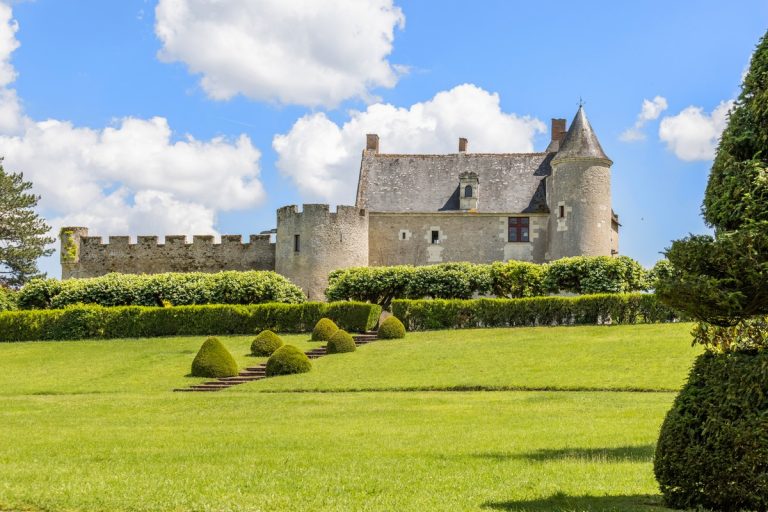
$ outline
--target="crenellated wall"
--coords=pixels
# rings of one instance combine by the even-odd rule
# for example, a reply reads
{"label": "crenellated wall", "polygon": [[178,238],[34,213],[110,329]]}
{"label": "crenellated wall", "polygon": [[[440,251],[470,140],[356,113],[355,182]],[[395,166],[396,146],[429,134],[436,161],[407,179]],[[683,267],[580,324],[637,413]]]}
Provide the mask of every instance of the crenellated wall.
{"label": "crenellated wall", "polygon": [[186,236],[165,236],[165,243],[159,243],[158,236],[139,236],[136,243],[130,243],[129,236],[110,236],[106,244],[100,236],[88,236],[88,229],[83,227],[66,227],[61,230],[60,241],[61,247],[62,279],[100,276],[112,272],[139,274],[151,274],[167,272],[216,272],[226,270],[275,270],[275,245],[270,242],[270,235],[251,235],[248,242],[243,243],[241,235],[222,235],[220,244],[215,244],[213,236],[192,236],[192,243],[187,243]]}

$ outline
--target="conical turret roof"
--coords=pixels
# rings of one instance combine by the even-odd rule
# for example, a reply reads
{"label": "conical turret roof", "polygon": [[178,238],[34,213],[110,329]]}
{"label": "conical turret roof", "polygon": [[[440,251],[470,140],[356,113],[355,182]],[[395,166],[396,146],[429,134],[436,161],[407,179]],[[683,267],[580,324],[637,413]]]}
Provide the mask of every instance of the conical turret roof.
{"label": "conical turret roof", "polygon": [[562,160],[573,158],[581,159],[585,158],[602,159],[612,163],[610,159],[606,156],[588,120],[584,111],[583,106],[580,106],[563,140],[560,144],[559,150],[553,159],[553,163]]}

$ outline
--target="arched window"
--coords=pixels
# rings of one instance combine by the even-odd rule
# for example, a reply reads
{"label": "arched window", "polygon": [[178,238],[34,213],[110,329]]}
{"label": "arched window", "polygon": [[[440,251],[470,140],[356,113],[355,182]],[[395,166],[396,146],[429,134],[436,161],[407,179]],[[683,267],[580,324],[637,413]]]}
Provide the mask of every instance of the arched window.
{"label": "arched window", "polygon": [[465,198],[469,198],[473,197],[473,189],[471,185],[467,185],[464,190],[464,196]]}

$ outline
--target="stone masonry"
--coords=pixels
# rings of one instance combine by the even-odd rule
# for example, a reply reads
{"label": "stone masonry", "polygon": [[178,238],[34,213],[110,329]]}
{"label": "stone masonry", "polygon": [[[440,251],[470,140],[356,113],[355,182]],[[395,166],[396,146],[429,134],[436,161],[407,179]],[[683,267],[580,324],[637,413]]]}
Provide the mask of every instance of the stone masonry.
{"label": "stone masonry", "polygon": [[62,278],[92,277],[112,272],[135,273],[240,270],[274,270],[295,282],[314,300],[323,300],[329,271],[353,266],[410,264],[421,265],[460,261],[483,263],[512,260],[544,262],[575,255],[617,255],[620,223],[611,205],[611,161],[605,154],[581,106],[568,129],[564,119],[552,119],[552,139],[544,152],[488,154],[468,152],[469,140],[460,137],[457,153],[441,155],[381,154],[378,135],[368,134],[361,161],[355,206],[338,206],[334,213],[327,205],[286,206],[277,210],[275,243],[270,242],[270,235],[252,235],[245,244],[239,235],[223,235],[218,245],[212,236],[194,236],[190,244],[184,236],[166,236],[163,244],[154,236],[141,236],[132,244],[127,236],[110,236],[107,244],[99,237],[89,237],[87,227],[66,227],[61,234]]}

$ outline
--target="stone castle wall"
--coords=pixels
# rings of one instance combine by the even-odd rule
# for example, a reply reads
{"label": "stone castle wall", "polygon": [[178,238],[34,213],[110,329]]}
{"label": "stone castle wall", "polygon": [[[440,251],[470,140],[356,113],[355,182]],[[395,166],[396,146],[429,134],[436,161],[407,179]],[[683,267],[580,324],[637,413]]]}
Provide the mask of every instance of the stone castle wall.
{"label": "stone castle wall", "polygon": [[216,272],[224,270],[275,270],[275,246],[270,241],[270,235],[251,235],[249,241],[244,244],[240,235],[222,235],[220,244],[215,244],[213,236],[194,236],[191,243],[187,243],[186,236],[165,236],[165,243],[159,243],[158,236],[139,236],[136,243],[130,243],[129,236],[110,236],[106,244],[101,237],[88,236],[88,228],[68,227],[61,230],[61,258],[63,279],[93,277],[115,272],[137,274],[151,274],[167,272]]}
{"label": "stone castle wall", "polygon": [[367,266],[369,262],[369,216],[367,210],[349,206],[338,206],[336,212],[331,212],[328,205],[318,204],[304,204],[301,212],[295,204],[277,209],[276,271],[285,276],[304,290],[310,300],[324,300],[328,274],[333,270],[356,266]]}
{"label": "stone castle wall", "polygon": [[[434,213],[381,213],[371,212],[369,224],[370,266],[383,266],[404,264],[413,265],[423,265],[447,262],[462,262],[487,263],[512,259],[539,263],[544,262],[548,244],[548,214],[485,214],[456,212]],[[529,242],[508,242],[508,218],[521,216],[530,218]],[[438,231],[437,243],[432,242],[432,231]]]}

